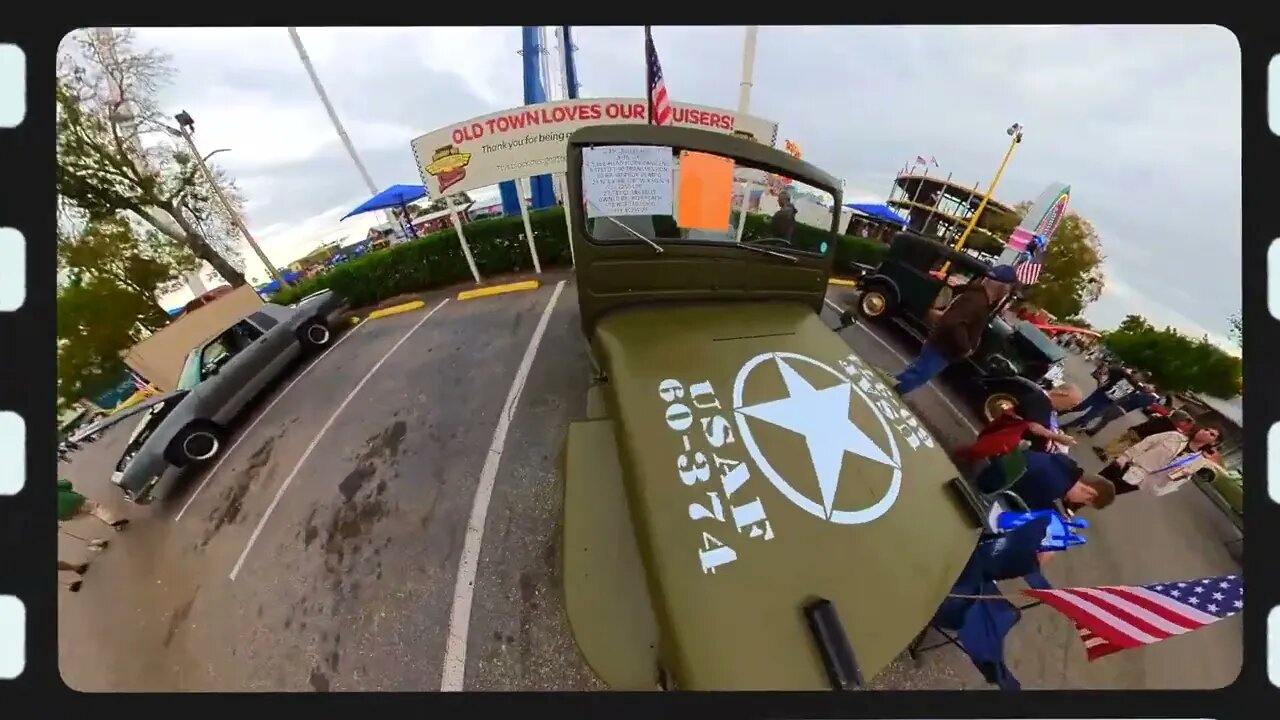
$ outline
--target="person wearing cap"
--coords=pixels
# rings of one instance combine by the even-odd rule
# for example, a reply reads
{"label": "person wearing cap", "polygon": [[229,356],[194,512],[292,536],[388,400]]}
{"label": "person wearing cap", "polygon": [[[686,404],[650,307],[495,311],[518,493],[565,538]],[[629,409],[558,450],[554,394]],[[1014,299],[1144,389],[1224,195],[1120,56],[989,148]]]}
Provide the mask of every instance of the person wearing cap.
{"label": "person wearing cap", "polygon": [[900,395],[905,395],[926,384],[952,363],[970,356],[980,343],[988,324],[991,313],[1008,295],[1018,278],[1010,265],[999,265],[992,268],[988,276],[977,282],[970,283],[956,296],[935,323],[918,356],[895,377],[894,391]]}

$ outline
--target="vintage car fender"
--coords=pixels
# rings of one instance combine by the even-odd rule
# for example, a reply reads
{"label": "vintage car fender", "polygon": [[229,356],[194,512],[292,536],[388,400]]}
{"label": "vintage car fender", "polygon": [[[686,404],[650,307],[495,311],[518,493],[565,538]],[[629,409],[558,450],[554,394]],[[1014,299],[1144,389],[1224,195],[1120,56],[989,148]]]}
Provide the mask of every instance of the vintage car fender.
{"label": "vintage car fender", "polygon": [[901,292],[896,282],[890,277],[873,272],[859,278],[859,285],[861,289],[876,287],[881,287],[889,291],[894,302],[900,302],[901,298]]}

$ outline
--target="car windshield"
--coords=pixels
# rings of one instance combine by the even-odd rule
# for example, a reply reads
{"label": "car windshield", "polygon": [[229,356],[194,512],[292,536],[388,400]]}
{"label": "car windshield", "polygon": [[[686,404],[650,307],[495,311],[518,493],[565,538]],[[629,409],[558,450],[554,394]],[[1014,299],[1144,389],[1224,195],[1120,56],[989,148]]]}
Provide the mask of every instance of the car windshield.
{"label": "car windshield", "polygon": [[842,228],[852,211],[834,208],[834,195],[790,176],[775,174],[737,163],[733,158],[713,153],[645,145],[585,146],[582,156],[583,200],[590,239],[599,243],[647,243],[659,246],[675,243],[745,244],[759,250],[823,255],[831,250],[833,220]]}
{"label": "car windshield", "polygon": [[200,354],[198,350],[194,350],[188,354],[185,361],[176,386],[176,390],[192,390],[201,380]]}

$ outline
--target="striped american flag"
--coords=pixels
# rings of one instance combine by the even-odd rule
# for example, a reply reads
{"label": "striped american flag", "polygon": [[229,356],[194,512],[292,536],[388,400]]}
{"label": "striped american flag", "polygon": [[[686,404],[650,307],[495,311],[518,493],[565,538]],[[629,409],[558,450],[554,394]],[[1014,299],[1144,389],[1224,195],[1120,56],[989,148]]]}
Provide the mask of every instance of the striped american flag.
{"label": "striped american flag", "polygon": [[672,110],[655,45],[648,27],[646,27],[646,50],[649,79],[650,124],[663,125],[674,125]]}
{"label": "striped american flag", "polygon": [[1042,270],[1042,263],[1037,259],[1028,259],[1017,265],[1014,269],[1018,282],[1024,285],[1033,285],[1038,279]]}
{"label": "striped american flag", "polygon": [[1235,574],[1187,581],[1136,586],[1106,586],[1090,588],[1026,589],[1024,593],[1054,608],[1074,622],[1085,647],[1089,661],[1126,649],[1150,644],[1197,629],[1240,612],[1243,607],[1243,579]]}

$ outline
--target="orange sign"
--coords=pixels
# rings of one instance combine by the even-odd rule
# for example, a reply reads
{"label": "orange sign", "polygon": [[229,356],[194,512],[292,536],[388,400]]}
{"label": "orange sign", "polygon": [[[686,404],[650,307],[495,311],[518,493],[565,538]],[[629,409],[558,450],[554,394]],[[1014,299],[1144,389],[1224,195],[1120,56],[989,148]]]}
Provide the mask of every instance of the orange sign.
{"label": "orange sign", "polygon": [[734,189],[733,176],[735,165],[734,160],[716,155],[683,150],[680,155],[677,194],[677,225],[682,228],[697,229],[721,232],[728,231]]}

